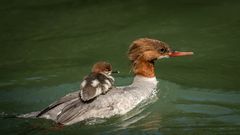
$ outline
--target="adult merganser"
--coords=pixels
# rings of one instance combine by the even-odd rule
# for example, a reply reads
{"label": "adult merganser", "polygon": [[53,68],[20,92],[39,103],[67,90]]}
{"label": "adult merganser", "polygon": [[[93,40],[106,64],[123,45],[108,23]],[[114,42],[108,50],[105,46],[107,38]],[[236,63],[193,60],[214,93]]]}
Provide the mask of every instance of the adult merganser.
{"label": "adult merganser", "polygon": [[80,100],[79,95],[79,91],[73,92],[61,98],[57,101],[52,104],[42,111],[32,113],[28,114],[22,115],[22,117],[36,117],[50,119],[58,123],[65,125],[69,125],[85,120],[95,118],[108,118],[117,115],[121,115],[125,114],[134,108],[140,103],[150,98],[152,94],[155,90],[157,86],[158,81],[156,79],[154,71],[154,61],[162,58],[179,56],[192,55],[194,52],[180,52],[172,51],[167,44],[161,41],[153,39],[146,38],[142,38],[136,40],[130,45],[128,54],[128,58],[131,60],[133,72],[135,76],[132,84],[128,86],[113,88],[106,94],[100,96],[90,103],[85,103]]}

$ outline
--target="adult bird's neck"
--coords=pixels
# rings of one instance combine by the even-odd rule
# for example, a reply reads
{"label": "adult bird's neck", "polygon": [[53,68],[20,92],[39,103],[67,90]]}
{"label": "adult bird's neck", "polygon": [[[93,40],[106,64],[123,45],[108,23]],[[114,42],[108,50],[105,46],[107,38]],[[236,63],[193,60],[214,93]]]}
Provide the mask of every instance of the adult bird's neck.
{"label": "adult bird's neck", "polygon": [[151,78],[155,77],[154,64],[154,62],[147,61],[143,60],[139,60],[139,61],[134,62],[133,69],[134,74],[137,75],[143,76],[149,78]]}

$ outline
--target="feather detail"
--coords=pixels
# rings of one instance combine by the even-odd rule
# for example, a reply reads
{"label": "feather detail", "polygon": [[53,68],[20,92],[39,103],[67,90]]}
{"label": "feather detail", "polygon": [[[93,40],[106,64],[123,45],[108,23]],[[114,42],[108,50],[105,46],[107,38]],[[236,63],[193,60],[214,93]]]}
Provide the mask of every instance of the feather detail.
{"label": "feather detail", "polygon": [[[107,74],[103,73],[92,73],[85,77],[82,83],[85,84],[84,87],[81,87],[80,96],[81,100],[85,102],[86,102],[95,98],[102,94],[106,94],[111,88],[114,82],[114,78],[111,76]],[[82,84],[81,86],[83,86]]]}

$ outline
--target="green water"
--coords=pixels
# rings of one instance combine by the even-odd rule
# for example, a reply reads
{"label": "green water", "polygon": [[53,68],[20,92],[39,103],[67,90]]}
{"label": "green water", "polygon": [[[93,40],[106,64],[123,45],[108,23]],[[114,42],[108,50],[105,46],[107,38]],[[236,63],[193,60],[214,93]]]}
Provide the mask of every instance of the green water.
{"label": "green water", "polygon": [[[37,0],[20,1],[16,0],[2,0],[0,4],[0,99],[0,133],[12,134],[101,134],[211,134],[240,134],[240,78],[240,55],[239,51],[240,33],[240,1],[234,0],[203,0],[199,1],[189,0],[175,0],[167,1],[157,0],[153,1],[141,0],[106,1],[94,0]],[[132,41],[141,37],[151,37],[167,42],[173,49],[181,51],[194,51],[195,55],[191,57],[165,59],[156,63],[156,72],[159,83],[158,99],[153,100],[151,104],[136,109],[125,116],[102,120],[91,121],[70,126],[60,130],[51,130],[54,125],[51,121],[35,119],[23,119],[9,118],[9,116],[40,110],[63,95],[78,89],[79,83],[84,75],[88,74],[93,63],[100,60],[107,60],[122,73],[116,76],[116,85],[120,86],[130,84],[132,79],[130,71],[130,64],[127,58],[128,47]]]}

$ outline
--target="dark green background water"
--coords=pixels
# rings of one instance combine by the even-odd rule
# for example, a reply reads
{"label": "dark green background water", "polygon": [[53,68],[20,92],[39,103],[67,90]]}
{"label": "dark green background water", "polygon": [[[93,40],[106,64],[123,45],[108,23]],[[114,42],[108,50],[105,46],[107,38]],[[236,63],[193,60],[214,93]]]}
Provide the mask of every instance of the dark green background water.
{"label": "dark green background water", "polygon": [[[115,1],[107,0],[103,1],[97,0],[27,0],[23,1],[17,0],[2,0],[0,4],[0,104],[0,133],[16,134],[146,134],[240,134],[240,78],[240,57],[239,53],[240,31],[240,1],[234,0],[198,0],[175,0],[163,1],[131,0]],[[168,43],[174,50],[189,51],[194,51],[195,55],[191,57],[165,59],[156,63],[156,70],[159,81],[159,87],[158,100],[145,108],[140,114],[136,110],[123,117],[109,119],[105,122],[94,121],[70,126],[59,131],[49,130],[53,125],[51,121],[41,120],[6,118],[10,116],[39,110],[65,94],[78,89],[82,77],[90,72],[92,64],[100,60],[107,60],[122,73],[116,76],[117,86],[131,84],[130,64],[127,58],[127,50],[132,41],[142,37],[149,37],[158,39]]]}

